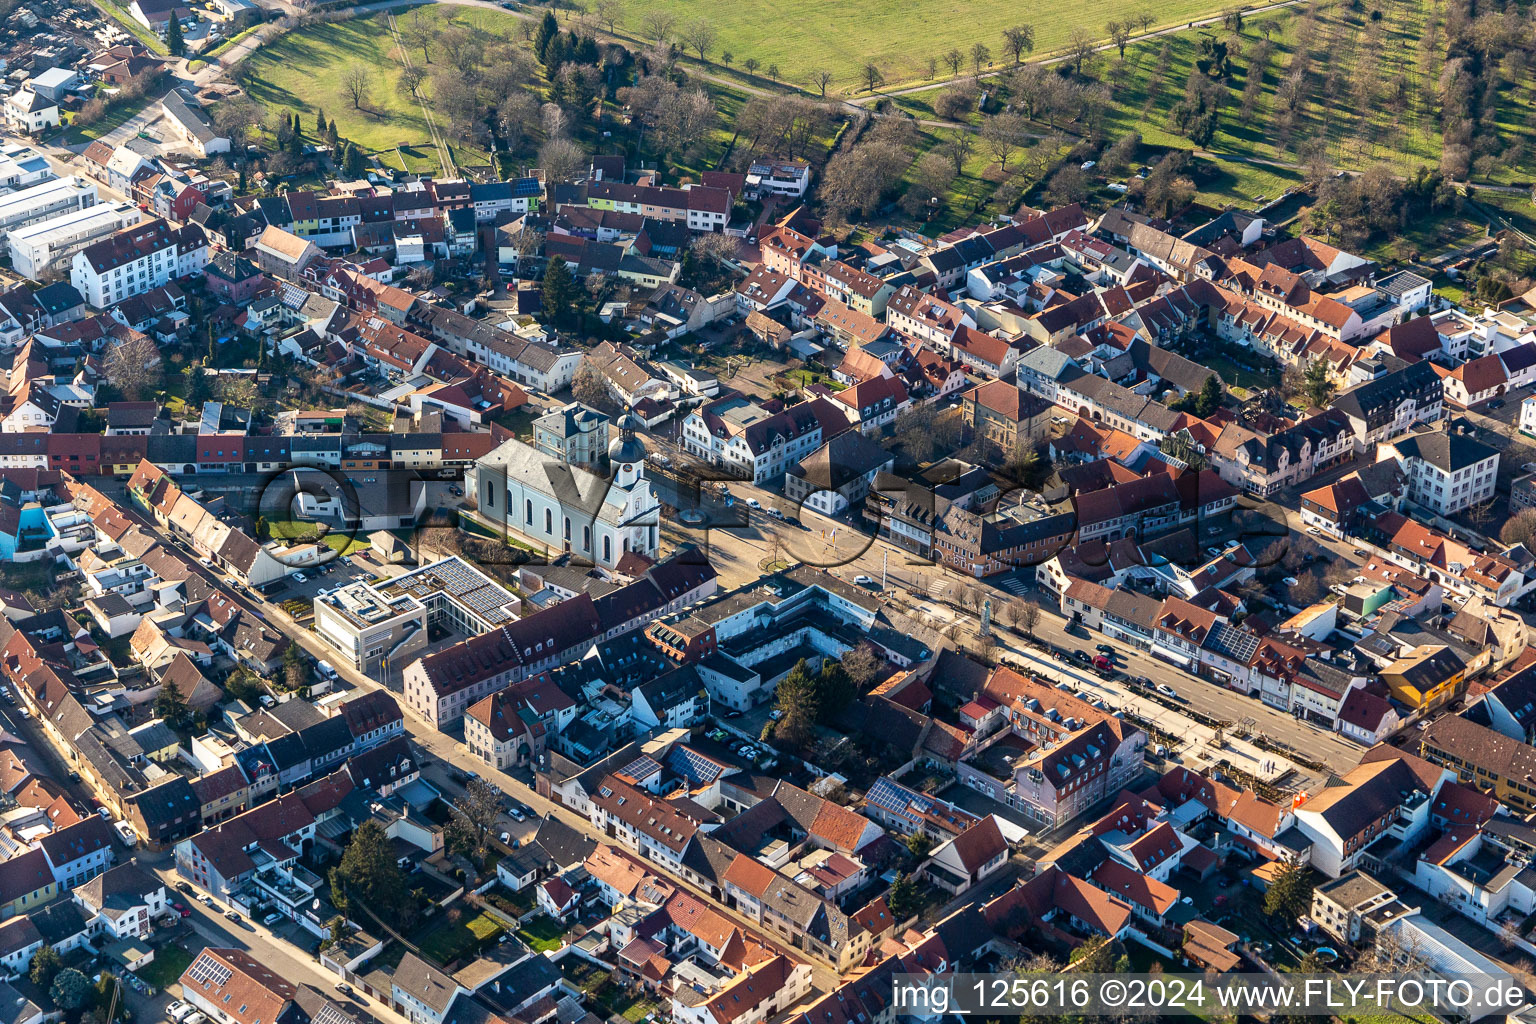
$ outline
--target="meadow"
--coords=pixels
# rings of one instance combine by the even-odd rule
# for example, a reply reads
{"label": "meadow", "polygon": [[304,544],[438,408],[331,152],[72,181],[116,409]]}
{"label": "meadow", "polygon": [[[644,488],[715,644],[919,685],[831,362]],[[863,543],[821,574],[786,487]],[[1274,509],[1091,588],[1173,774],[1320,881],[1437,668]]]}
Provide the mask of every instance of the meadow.
{"label": "meadow", "polygon": [[[440,163],[420,105],[398,92],[403,65],[385,13],[345,21],[317,24],[290,33],[261,49],[241,65],[241,77],[251,97],[274,112],[298,113],[307,132],[319,111],[337,122],[339,134],[389,166],[415,172],[435,172]],[[746,91],[712,81],[706,84],[720,114],[719,124],[700,149],[692,166],[676,167],[680,172],[693,174],[717,166],[734,137],[730,127],[735,113],[748,98]],[[479,29],[503,39],[522,41],[519,15],[493,9],[431,4],[419,9],[443,29],[455,25]],[[615,151],[628,133],[610,119],[600,126],[588,124],[576,139],[593,150]],[[355,64],[366,68],[370,83],[369,97],[354,109],[342,81]],[[447,137],[458,166],[485,165],[491,157],[484,149]],[[547,98],[547,84],[540,79],[530,87],[541,100]],[[510,174],[522,166],[515,161],[502,169]],[[402,27],[406,12],[394,12]],[[412,51],[412,58],[420,64],[420,52]],[[600,138],[599,131],[612,132],[607,139]]]}
{"label": "meadow", "polygon": [[922,82],[929,59],[939,60],[953,47],[967,54],[978,40],[991,50],[993,69],[1012,63],[1012,55],[1004,50],[1003,30],[1025,24],[1034,27],[1036,56],[1065,47],[1074,26],[1085,26],[1099,36],[1107,23],[1144,8],[1154,11],[1156,26],[1175,26],[1218,13],[1225,5],[1213,0],[1168,0],[1158,3],[1135,4],[1122,0],[1047,0],[1026,6],[1004,0],[916,0],[898,5],[885,0],[847,0],[832,4],[816,0],[784,0],[767,9],[747,4],[699,5],[688,0],[625,0],[617,29],[624,36],[643,37],[647,16],[658,10],[672,16],[680,27],[703,17],[716,30],[715,55],[730,51],[735,64],[754,57],[764,69],[777,65],[782,82],[806,86],[814,69],[826,69],[836,76],[829,92],[852,96],[862,89],[862,67],[871,61],[881,69],[887,85]]}

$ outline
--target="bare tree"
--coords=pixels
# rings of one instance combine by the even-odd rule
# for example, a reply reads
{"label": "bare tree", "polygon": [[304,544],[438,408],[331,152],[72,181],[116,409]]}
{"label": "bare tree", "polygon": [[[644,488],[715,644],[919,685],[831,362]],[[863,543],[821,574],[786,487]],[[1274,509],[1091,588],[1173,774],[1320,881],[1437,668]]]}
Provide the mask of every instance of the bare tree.
{"label": "bare tree", "polygon": [[970,55],[975,76],[979,78],[983,65],[989,63],[992,55],[990,50],[984,43],[978,42],[973,45]]}
{"label": "bare tree", "polygon": [[236,96],[219,104],[213,111],[213,119],[215,126],[223,136],[227,137],[236,148],[243,149],[251,131],[262,122],[265,112],[261,105],[247,96]]}
{"label": "bare tree", "polygon": [[539,161],[550,181],[567,181],[588,162],[586,153],[579,145],[569,139],[556,137],[549,140],[539,149]]}
{"label": "bare tree", "polygon": [[833,81],[835,75],[831,71],[823,68],[819,68],[812,71],[810,80],[812,84],[817,87],[821,98],[825,98],[828,85]]}
{"label": "bare tree", "polygon": [[1147,33],[1156,20],[1156,15],[1151,9],[1143,9],[1134,16],[1143,34]]}
{"label": "bare tree", "polygon": [[1025,135],[1023,117],[1016,113],[1006,111],[988,118],[982,127],[981,136],[988,149],[998,161],[1000,169],[1006,171],[1008,160],[1023,140]]}
{"label": "bare tree", "polygon": [[1023,52],[1032,52],[1034,48],[1034,31],[1031,25],[1021,25],[1003,30],[1003,34],[1007,50],[1013,55],[1016,64],[1021,63]]}
{"label": "bare tree", "polygon": [[104,369],[107,380],[129,401],[139,401],[151,393],[161,380],[163,371],[161,357],[157,347],[145,334],[135,334],[109,352]]}
{"label": "bare tree", "polygon": [[1070,32],[1068,43],[1068,54],[1074,65],[1074,74],[1081,75],[1083,66],[1091,57],[1095,49],[1095,40],[1091,32],[1086,28],[1079,25]]}
{"label": "bare tree", "polygon": [[720,232],[703,232],[695,235],[690,245],[690,251],[697,257],[717,265],[723,265],[739,256],[739,244],[735,238]]}
{"label": "bare tree", "polygon": [[707,51],[712,48],[716,38],[716,31],[712,23],[704,19],[695,19],[684,31],[683,36],[688,45],[696,52],[701,63],[706,60]]}
{"label": "bare tree", "polygon": [[371,88],[371,79],[365,66],[360,63],[352,63],[342,77],[342,86],[346,95],[350,98],[354,109],[362,109],[363,104],[368,98]]}
{"label": "bare tree", "polygon": [[743,67],[749,75],[755,75],[757,70],[761,65],[759,60],[755,57],[749,56],[742,61]]}
{"label": "bare tree", "polygon": [[1041,610],[1038,604],[1032,601],[1014,602],[1017,612],[1010,611],[1014,628],[1023,630],[1026,635],[1033,637],[1035,629],[1038,625],[1041,617]]}
{"label": "bare tree", "polygon": [[665,10],[655,9],[646,14],[642,23],[642,30],[646,36],[659,42],[664,42],[670,39],[673,30],[675,26],[675,18]]}
{"label": "bare tree", "polygon": [[953,162],[956,176],[962,173],[964,165],[974,149],[975,143],[975,135],[971,132],[962,130],[955,132],[943,142],[941,146],[943,153]]}
{"label": "bare tree", "polygon": [[617,0],[598,0],[593,9],[595,15],[599,21],[607,26],[607,30],[611,35],[615,30],[616,24],[623,9]]}
{"label": "bare tree", "polygon": [[883,74],[879,66],[871,62],[865,64],[862,70],[862,75],[866,91],[873,92],[884,82]]}
{"label": "bare tree", "polygon": [[536,97],[530,92],[519,90],[508,94],[497,109],[496,123],[503,142],[510,150],[517,151],[540,123],[540,107]]}
{"label": "bare tree", "polygon": [[1125,60],[1125,52],[1130,39],[1133,26],[1129,21],[1112,20],[1106,24],[1106,33],[1117,48],[1121,60]]}
{"label": "bare tree", "polygon": [[402,39],[410,48],[420,48],[424,63],[431,64],[431,48],[437,38],[439,26],[426,7],[415,7],[406,21]]}
{"label": "bare tree", "polygon": [[949,66],[952,76],[958,76],[960,67],[964,63],[965,55],[957,48],[953,48],[943,55],[942,60],[945,64]]}

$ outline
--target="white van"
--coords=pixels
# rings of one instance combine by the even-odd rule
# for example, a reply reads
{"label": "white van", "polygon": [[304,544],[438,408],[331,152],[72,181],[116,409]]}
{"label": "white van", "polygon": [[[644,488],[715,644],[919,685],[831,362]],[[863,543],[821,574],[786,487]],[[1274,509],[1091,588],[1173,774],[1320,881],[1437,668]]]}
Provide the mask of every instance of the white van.
{"label": "white van", "polygon": [[338,674],[334,668],[326,660],[319,660],[316,666],[317,670],[323,677],[334,680],[338,678]]}

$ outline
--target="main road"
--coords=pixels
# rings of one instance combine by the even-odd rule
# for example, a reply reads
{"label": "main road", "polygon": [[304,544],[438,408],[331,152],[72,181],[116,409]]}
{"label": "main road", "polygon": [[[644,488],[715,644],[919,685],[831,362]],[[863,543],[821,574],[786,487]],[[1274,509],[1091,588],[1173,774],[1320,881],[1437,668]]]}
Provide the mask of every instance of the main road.
{"label": "main road", "polygon": [[[715,495],[697,496],[667,475],[656,479],[664,501],[681,507],[702,506],[708,526],[673,523],[663,533],[671,544],[694,543],[705,549],[721,577],[721,589],[741,586],[759,578],[771,557],[819,566],[848,582],[865,575],[879,585],[883,601],[894,602],[898,589],[909,613],[941,630],[956,622],[963,637],[974,638],[980,623],[959,602],[963,588],[978,588],[998,608],[1020,597],[1033,600],[1043,610],[1034,635],[1067,650],[1109,642],[1119,651],[1125,672],[1173,687],[1190,707],[1301,752],[1337,773],[1356,766],[1364,749],[1333,732],[1293,716],[1103,635],[1071,634],[1053,596],[1036,588],[1028,572],[1006,574],[1007,590],[989,580],[965,577],[858,529],[847,520],[826,517],[805,507],[794,507],[781,496],[739,481],[727,484],[735,500],[727,510]],[[1039,658],[1039,652],[1004,630],[994,632],[1000,650],[1021,658]],[[1342,557],[1351,555],[1350,545],[1325,538],[1309,538]],[[774,518],[768,509],[780,509],[800,520],[799,526]],[[1317,781],[1314,773],[1300,772],[1303,785]]]}
{"label": "main road", "polygon": [[[180,549],[191,570],[228,594],[238,604],[281,631],[318,660],[327,660],[347,683],[361,691],[391,690],[405,717],[407,732],[420,748],[438,762],[434,767],[429,760],[423,769],[433,783],[447,793],[455,795],[463,790],[451,772],[475,773],[532,808],[540,818],[552,816],[603,844],[618,845],[591,821],[540,795],[528,782],[493,768],[469,753],[467,746],[453,735],[438,730],[408,707],[396,686],[384,684],[360,672],[340,658],[311,631],[298,624],[277,605],[267,601],[252,589],[236,589],[231,580],[202,564],[153,520],[125,507],[127,516],[171,547]],[[715,901],[691,883],[652,861],[645,861],[650,869],[681,889],[706,899],[709,905],[777,951],[811,964],[814,984],[823,992],[835,987],[838,976],[835,967],[822,958],[785,944],[761,925]]]}

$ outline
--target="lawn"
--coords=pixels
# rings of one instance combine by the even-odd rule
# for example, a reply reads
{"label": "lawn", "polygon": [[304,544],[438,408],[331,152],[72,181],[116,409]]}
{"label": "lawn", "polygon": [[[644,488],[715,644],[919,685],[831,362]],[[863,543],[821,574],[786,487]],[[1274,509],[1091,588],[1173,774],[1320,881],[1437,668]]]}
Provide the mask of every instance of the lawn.
{"label": "lawn", "polygon": [[416,943],[423,953],[439,964],[448,964],[473,954],[494,942],[504,929],[490,914],[482,912],[472,917],[467,917],[457,908],[449,908],[427,932],[416,937]]}
{"label": "lawn", "polygon": [[[314,25],[289,33],[258,51],[241,66],[252,98],[272,109],[300,114],[302,124],[312,127],[317,111],[336,121],[339,134],[388,166],[429,173],[439,169],[438,154],[417,102],[400,95],[401,55],[390,31],[388,16],[383,13],[336,23]],[[731,85],[703,81],[719,113],[718,124],[689,161],[668,153],[669,179],[697,180],[701,171],[719,169],[735,137],[731,126],[749,94]],[[452,25],[475,27],[503,39],[521,41],[521,17],[503,10],[429,5],[419,9],[442,30]],[[622,149],[631,138],[630,130],[610,115],[599,125],[584,125],[578,140],[590,148]],[[369,96],[355,109],[341,84],[353,66],[361,65],[369,74]],[[453,158],[461,165],[484,165],[490,160],[485,150],[452,143]],[[524,162],[519,154],[502,155],[503,169],[510,172]],[[531,88],[542,100],[547,87],[540,81]],[[397,24],[417,16],[396,11]],[[647,145],[641,158],[653,160],[657,157]],[[420,64],[421,52],[411,50],[411,59]],[[306,68],[305,75],[293,75],[294,66]],[[439,130],[447,130],[443,118],[436,117]]]}
{"label": "lawn", "polygon": [[99,138],[120,126],[139,113],[153,100],[149,96],[136,101],[120,104],[109,111],[102,117],[91,124],[78,128],[72,126],[67,130],[64,143],[69,145],[93,141]]}
{"label": "lawn", "polygon": [[1179,24],[1220,11],[1224,5],[1207,0],[1173,0],[1160,4],[1129,4],[1124,0],[1088,0],[1082,3],[1048,0],[1045,8],[1020,6],[1002,0],[928,0],[896,5],[884,0],[856,0],[832,5],[812,0],[787,0],[773,10],[772,29],[768,30],[762,11],[750,4],[716,4],[703,9],[688,0],[634,0],[624,5],[617,32],[631,38],[642,36],[648,14],[659,10],[673,15],[679,27],[705,16],[717,33],[715,55],[729,51],[737,65],[750,56],[760,62],[759,77],[776,64],[781,82],[806,86],[813,69],[826,68],[835,76],[829,91],[851,95],[861,88],[859,71],[867,60],[881,68],[887,84],[919,82],[930,58],[937,59],[953,47],[967,53],[978,40],[993,50],[992,67],[1000,67],[1013,58],[1004,51],[1003,29],[1030,23],[1036,32],[1036,55],[1064,46],[1074,26],[1085,25],[1098,32],[1105,23],[1142,7],[1151,7],[1159,25]]}
{"label": "lawn", "polygon": [[[402,68],[385,13],[369,17],[312,26],[289,34],[257,51],[243,64],[252,98],[270,108],[300,114],[302,124],[312,127],[318,110],[337,122],[339,134],[371,154],[378,154],[386,165],[413,171],[437,170],[438,157],[419,106],[396,90]],[[478,26],[502,37],[513,37],[518,18],[502,11],[473,8],[428,6],[426,16],[437,20],[445,30],[449,24]],[[370,75],[369,95],[358,108],[353,108],[341,83],[353,65],[362,65]],[[455,160],[481,165],[489,159],[483,150],[454,147]],[[304,74],[293,74],[294,68],[304,68]]]}
{"label": "lawn", "polygon": [[169,944],[156,948],[154,962],[134,973],[141,979],[158,991],[177,981],[194,959],[194,955],[178,945]]}
{"label": "lawn", "polygon": [[321,524],[300,520],[278,520],[268,522],[272,539],[304,542],[316,540],[330,547],[341,557],[370,547],[369,541],[365,538],[344,530],[333,530],[318,538],[315,535]]}
{"label": "lawn", "polygon": [[546,915],[540,915],[525,923],[516,935],[536,952],[543,952],[557,950],[561,947],[564,930],[560,924]]}
{"label": "lawn", "polygon": [[639,1022],[647,1016],[659,1010],[659,1005],[653,997],[638,989],[633,994],[607,979],[598,992],[597,1001],[612,1014],[616,1014],[631,1022]]}

